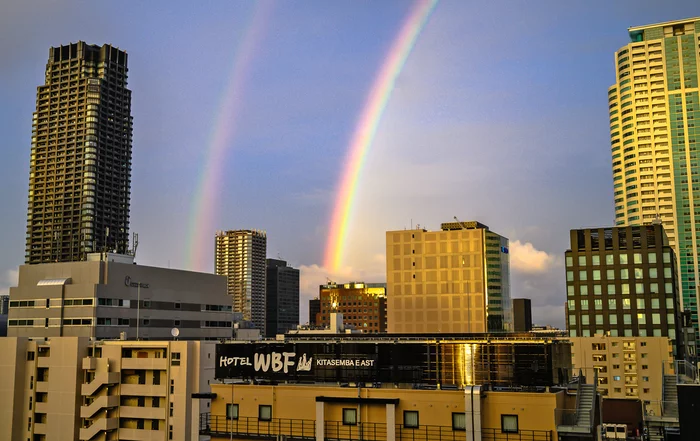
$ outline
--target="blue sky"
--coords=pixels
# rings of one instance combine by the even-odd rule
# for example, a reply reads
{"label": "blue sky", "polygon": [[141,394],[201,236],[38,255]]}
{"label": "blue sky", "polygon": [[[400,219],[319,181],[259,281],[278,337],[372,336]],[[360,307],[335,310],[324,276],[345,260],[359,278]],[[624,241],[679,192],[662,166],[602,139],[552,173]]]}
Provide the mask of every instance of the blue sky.
{"label": "blue sky", "polygon": [[[327,276],[336,280],[384,281],[384,232],[418,223],[432,230],[457,215],[461,220],[479,220],[512,240],[512,297],[532,297],[536,322],[563,326],[564,283],[561,263],[571,228],[612,224],[613,212],[607,112],[607,88],[614,80],[613,52],[627,42],[627,27],[700,15],[697,1],[603,1],[581,2],[539,1],[441,1],[425,28],[399,79],[364,167],[352,222],[345,268],[333,274],[321,266],[335,192],[349,140],[368,91],[412,3],[406,1],[274,1],[251,60],[233,136],[228,142],[224,177],[215,197],[220,208],[214,224],[216,229],[257,228],[268,232],[268,256],[283,258],[302,270],[303,300],[312,295]],[[140,264],[187,269],[188,222],[195,203],[193,198],[238,47],[255,5],[248,1],[147,1],[93,2],[69,1],[6,2],[0,9],[0,126],[3,159],[0,163],[0,294],[16,281],[16,269],[23,261],[32,111],[37,86],[42,84],[49,47],[82,40],[92,44],[111,43],[129,52],[129,86],[133,93],[134,130],[131,225],[141,238],[137,259]],[[213,230],[207,246],[213,261]]]}

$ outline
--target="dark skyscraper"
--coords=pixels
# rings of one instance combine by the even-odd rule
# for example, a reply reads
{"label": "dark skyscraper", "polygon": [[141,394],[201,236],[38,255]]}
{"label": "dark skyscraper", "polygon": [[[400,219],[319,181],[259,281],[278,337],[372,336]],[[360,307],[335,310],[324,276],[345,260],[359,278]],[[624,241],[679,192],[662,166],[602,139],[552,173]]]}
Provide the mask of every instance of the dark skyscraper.
{"label": "dark skyscraper", "polygon": [[532,327],[531,299],[523,298],[512,299],[513,305],[514,332],[527,332],[531,331]]}
{"label": "dark skyscraper", "polygon": [[267,337],[273,337],[278,334],[283,334],[291,329],[295,329],[299,323],[299,270],[288,266],[286,261],[274,259],[267,259],[266,319],[266,333]]}
{"label": "dark skyscraper", "polygon": [[33,116],[32,146],[31,150],[25,262],[29,264],[84,260],[86,253],[108,250],[124,254],[128,248],[132,143],[131,91],[127,87],[127,53],[109,45],[97,46],[79,42],[50,49],[44,84],[37,89],[36,110]]}
{"label": "dark skyscraper", "polygon": [[317,320],[317,316],[321,311],[321,303],[319,298],[309,299],[309,326],[318,326]]}

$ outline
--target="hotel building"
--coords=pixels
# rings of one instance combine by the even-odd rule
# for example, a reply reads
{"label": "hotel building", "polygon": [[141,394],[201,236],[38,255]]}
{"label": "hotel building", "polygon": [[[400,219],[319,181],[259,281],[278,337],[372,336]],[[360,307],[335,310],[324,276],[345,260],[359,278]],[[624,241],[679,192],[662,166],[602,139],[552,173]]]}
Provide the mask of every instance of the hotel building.
{"label": "hotel building", "polygon": [[659,217],[665,228],[669,241],[678,259],[678,282],[684,309],[692,312],[692,319],[697,333],[698,321],[697,307],[700,294],[700,272],[698,266],[700,231],[700,208],[694,205],[700,198],[700,189],[696,184],[700,178],[700,161],[697,150],[700,145],[700,95],[698,70],[700,26],[700,18],[687,19],[629,28],[629,42],[615,52],[616,83],[608,88],[616,225],[637,225],[648,224]]}
{"label": "hotel building", "polygon": [[485,225],[474,221],[443,223],[439,232],[422,229],[391,231],[386,232],[387,282],[389,297],[387,305],[389,333],[459,333],[512,331],[513,323],[511,307],[508,239],[493,232]]}

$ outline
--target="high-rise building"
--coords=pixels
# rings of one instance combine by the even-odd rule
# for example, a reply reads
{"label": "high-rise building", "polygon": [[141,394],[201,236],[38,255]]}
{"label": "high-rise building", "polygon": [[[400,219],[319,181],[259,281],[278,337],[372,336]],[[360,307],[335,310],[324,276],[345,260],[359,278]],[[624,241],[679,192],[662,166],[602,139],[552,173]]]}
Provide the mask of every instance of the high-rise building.
{"label": "high-rise building", "polygon": [[266,290],[266,232],[258,230],[232,230],[217,232],[215,240],[215,274],[227,276],[227,290],[232,299],[234,312],[242,312],[244,321],[252,321],[255,327],[265,336],[266,318],[265,296]]}
{"label": "high-rise building", "polygon": [[676,281],[676,265],[674,254],[662,225],[657,223],[653,225],[573,230],[570,232],[571,248],[566,251],[567,308],[566,323],[571,337],[609,336],[616,337],[668,337],[678,349],[677,354],[683,354],[683,341],[678,338],[681,334],[680,306]]}
{"label": "high-rise building", "polygon": [[25,263],[29,264],[85,260],[86,253],[108,251],[126,254],[129,240],[129,224],[132,142],[131,92],[127,87],[127,53],[109,45],[97,46],[79,42],[50,49],[44,85],[38,87],[33,124],[29,185]]}
{"label": "high-rise building", "polygon": [[283,334],[290,330],[295,329],[299,323],[299,270],[292,267],[288,266],[286,261],[275,259],[267,259],[266,322],[266,333],[268,337],[273,337],[278,334]]}
{"label": "high-rise building", "polygon": [[344,324],[349,325],[365,333],[383,333],[387,331],[386,301],[386,284],[378,283],[351,282],[343,284],[332,283],[321,285],[319,298],[320,310],[317,316],[316,326],[329,327],[331,324],[331,314],[336,313],[342,314]]}
{"label": "high-rise building", "polygon": [[309,326],[313,327],[314,326],[318,326],[317,319],[317,315],[321,312],[320,298],[314,298],[309,300]]}
{"label": "high-rise building", "polygon": [[512,299],[513,306],[514,332],[530,332],[532,329],[532,323],[531,300],[526,298]]}
{"label": "high-rise building", "polygon": [[698,66],[699,59],[698,40],[700,33],[700,17],[629,28],[630,42],[615,52],[616,83],[608,88],[616,225],[638,225],[651,223],[658,216],[662,221],[678,259],[678,280],[684,309],[691,311],[696,330],[698,325],[697,305],[700,292],[700,272],[698,268],[700,241],[700,208],[695,205],[700,199],[700,187],[696,185],[700,177],[700,161],[697,150],[700,145],[700,104]]}
{"label": "high-rise building", "polygon": [[0,315],[7,315],[9,310],[9,295],[0,295]]}
{"label": "high-rise building", "polygon": [[512,331],[513,323],[510,297],[508,239],[491,231],[478,221],[442,223],[440,232],[421,229],[390,231],[386,233],[387,278],[390,297],[388,301],[388,331],[392,333],[434,333],[497,332]]}

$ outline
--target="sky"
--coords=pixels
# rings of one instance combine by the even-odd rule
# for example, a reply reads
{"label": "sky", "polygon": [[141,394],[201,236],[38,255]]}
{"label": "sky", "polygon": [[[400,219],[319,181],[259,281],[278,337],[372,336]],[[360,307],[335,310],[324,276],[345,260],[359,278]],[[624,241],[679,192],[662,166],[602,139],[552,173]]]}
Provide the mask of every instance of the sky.
{"label": "sky", "polygon": [[[108,43],[127,51],[134,123],[132,174],[131,231],[139,233],[138,264],[212,272],[215,230],[258,229],[267,231],[269,257],[284,259],[301,270],[301,321],[308,320],[308,301],[327,280],[385,282],[385,232],[416,226],[438,230],[441,222],[477,220],[510,239],[511,296],[532,298],[534,322],[563,327],[565,294],[563,260],[571,229],[613,225],[612,180],[606,90],[614,81],[614,52],[628,42],[627,27],[698,16],[698,1],[489,1],[443,0],[436,6],[397,79],[360,176],[341,267],[336,270],[322,266],[332,212],[349,145],[371,87],[414,4],[408,0],[356,1],[119,1],[3,1],[0,10],[0,146],[0,294],[15,284],[24,255],[31,128],[37,86],[42,85],[49,47],[82,40],[97,45]],[[210,186],[205,194],[198,190],[208,178]]]}

